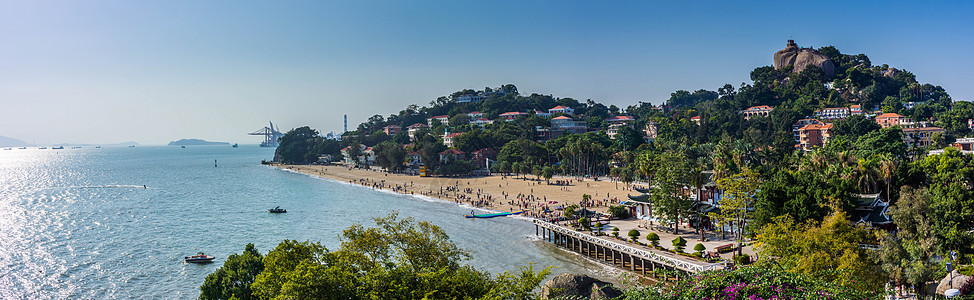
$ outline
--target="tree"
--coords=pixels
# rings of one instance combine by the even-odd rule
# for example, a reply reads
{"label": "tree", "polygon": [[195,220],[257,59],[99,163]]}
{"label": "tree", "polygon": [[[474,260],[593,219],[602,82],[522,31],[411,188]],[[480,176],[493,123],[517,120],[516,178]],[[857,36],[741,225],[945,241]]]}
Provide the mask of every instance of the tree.
{"label": "tree", "polygon": [[696,255],[702,256],[702,254],[706,249],[706,247],[701,243],[697,243],[693,248],[693,250],[698,254]]}
{"label": "tree", "polygon": [[676,252],[682,252],[685,247],[687,243],[687,241],[683,238],[680,236],[678,236],[672,240],[672,244]]}
{"label": "tree", "polygon": [[244,251],[240,254],[233,254],[228,257],[222,266],[213,273],[209,274],[200,288],[201,292],[199,299],[203,300],[210,299],[258,299],[252,294],[251,286],[255,278],[265,268],[262,261],[263,257],[257,250],[253,244],[247,244]]}
{"label": "tree", "polygon": [[550,179],[553,177],[554,173],[554,169],[550,166],[546,166],[542,169],[541,176],[547,181],[545,182],[550,184]]}
{"label": "tree", "polygon": [[639,231],[635,229],[631,229],[628,233],[628,237],[629,236],[631,241],[633,242],[637,242],[638,237],[640,236],[640,232]]}
{"label": "tree", "polygon": [[313,151],[314,147],[322,140],[317,131],[307,126],[303,126],[289,131],[280,138],[278,148],[276,148],[274,160],[286,164],[305,164],[316,161],[319,153]]}
{"label": "tree", "polygon": [[403,168],[406,156],[406,152],[401,146],[390,141],[386,141],[374,146],[373,151],[375,158],[377,164],[389,171],[397,171]]}
{"label": "tree", "polygon": [[880,248],[876,255],[883,270],[889,274],[889,279],[899,285],[910,285],[922,295],[925,291],[924,285],[929,281],[935,279],[939,266],[932,260],[937,253],[937,248],[940,243],[939,239],[932,229],[932,223],[927,212],[931,211],[932,194],[926,188],[916,189],[904,185],[895,205],[890,206],[888,211],[890,216],[897,225],[898,230],[894,233],[886,232],[879,232]]}
{"label": "tree", "polygon": [[612,233],[614,237],[618,238],[619,236],[619,231],[620,231],[618,227],[614,227],[612,230]]}
{"label": "tree", "polygon": [[658,247],[660,238],[658,234],[654,232],[651,232],[646,235],[646,239],[651,242],[651,243],[654,247]]}
{"label": "tree", "polygon": [[690,174],[686,156],[681,152],[665,152],[660,155],[659,167],[656,170],[656,174],[652,180],[656,188],[652,190],[651,197],[654,207],[654,212],[659,212],[666,221],[672,222],[672,226],[673,232],[677,232],[677,227],[682,216],[690,209],[692,202],[687,195],[683,192],[683,188],[691,185],[687,174]]}
{"label": "tree", "polygon": [[720,213],[716,215],[717,219],[721,220],[725,222],[730,221],[737,227],[738,255],[742,254],[743,241],[745,225],[748,219],[747,212],[762,181],[757,173],[750,169],[744,169],[744,171],[729,177],[720,179],[717,183],[719,188],[724,191],[724,196],[720,201],[721,209]]}
{"label": "tree", "polygon": [[608,212],[611,217],[615,219],[625,219],[629,217],[629,211],[627,207],[622,205],[614,205],[616,206],[611,206],[608,208]]}

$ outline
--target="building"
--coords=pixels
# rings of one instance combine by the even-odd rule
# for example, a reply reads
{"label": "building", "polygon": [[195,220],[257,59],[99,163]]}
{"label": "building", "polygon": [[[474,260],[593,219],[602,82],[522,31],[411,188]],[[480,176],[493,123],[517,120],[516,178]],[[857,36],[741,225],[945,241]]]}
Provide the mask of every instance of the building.
{"label": "building", "polygon": [[540,116],[538,117],[549,118],[551,117],[551,113],[541,111],[537,110],[534,110],[535,115]]}
{"label": "building", "polygon": [[442,124],[447,124],[449,119],[449,115],[442,115],[438,116],[435,116],[427,119],[427,125],[431,126],[432,128],[432,121],[435,120],[440,120],[438,121]]}
{"label": "building", "polygon": [[415,141],[415,133],[421,130],[426,130],[430,128],[427,124],[417,123],[406,127],[407,128],[407,132],[409,137],[411,141]]}
{"label": "building", "polygon": [[701,116],[695,116],[690,118],[690,121],[696,124],[696,125],[700,125],[701,121]]}
{"label": "building", "polygon": [[658,134],[659,124],[653,121],[648,121],[643,130],[644,134],[644,138],[647,143],[652,142],[655,140]]}
{"label": "building", "polygon": [[494,121],[484,118],[478,118],[480,119],[471,120],[469,123],[469,124],[478,126],[483,127],[488,124],[492,124],[493,122]]}
{"label": "building", "polygon": [[445,163],[456,160],[464,160],[466,157],[465,152],[455,149],[448,149],[439,153],[440,161],[441,163]]}
{"label": "building", "polygon": [[489,168],[488,161],[496,161],[496,157],[499,152],[492,148],[484,148],[471,153],[471,157],[475,162],[478,167],[486,169]]}
{"label": "building", "polygon": [[553,115],[558,113],[562,113],[570,115],[574,115],[574,109],[573,109],[569,107],[559,105],[557,106],[552,108],[548,110],[549,114]]}
{"label": "building", "polygon": [[904,123],[910,121],[905,117],[895,113],[885,113],[877,116],[876,115],[875,122],[881,126],[881,128],[885,128],[893,126],[900,125],[900,123]]}
{"label": "building", "polygon": [[414,151],[412,152],[407,153],[406,157],[407,163],[406,163],[408,167],[416,167],[421,166],[424,164],[422,162],[420,153]]}
{"label": "building", "polygon": [[917,106],[920,105],[924,104],[926,102],[911,102],[913,101],[909,102],[903,103],[903,107],[907,109],[912,109]]}
{"label": "building", "polygon": [[523,112],[506,112],[501,114],[498,116],[506,121],[513,121],[519,117],[524,117],[528,115],[527,113]]}
{"label": "building", "polygon": [[456,102],[459,103],[475,103],[480,102],[486,99],[487,97],[483,95],[479,94],[464,94],[466,95],[461,95],[456,97]]}
{"label": "building", "polygon": [[824,125],[824,123],[816,119],[802,119],[793,124],[792,129],[794,139],[796,144],[800,144],[801,140],[800,136],[799,129],[807,125],[814,124]]}
{"label": "building", "polygon": [[974,131],[974,119],[968,119],[968,126],[970,130]]}
{"label": "building", "polygon": [[850,108],[826,108],[815,111],[813,115],[815,118],[824,119],[843,119],[847,118],[850,114]]}
{"label": "building", "polygon": [[959,138],[951,145],[955,148],[962,151],[974,151],[974,138]]}
{"label": "building", "polygon": [[749,120],[752,116],[761,116],[768,117],[773,109],[772,107],[765,105],[758,106],[753,106],[739,112],[744,115],[745,120]]}
{"label": "building", "polygon": [[892,224],[892,220],[887,214],[889,204],[878,194],[852,194],[853,202],[855,206],[849,215],[850,221],[859,224],[863,224],[874,227],[884,227]]}
{"label": "building", "polygon": [[[357,158],[358,164],[363,164],[370,165],[374,163],[375,157],[371,147],[367,147],[362,144],[357,145],[361,151]],[[344,159],[343,160],[344,163],[350,165],[356,165],[356,159],[350,154],[350,150],[352,146],[348,146],[340,150],[340,151]]]}
{"label": "building", "polygon": [[903,133],[903,140],[909,148],[914,146],[923,148],[933,144],[933,134],[938,133],[944,134],[945,130],[937,127],[919,127],[917,128],[906,128],[902,129]]}
{"label": "building", "polygon": [[444,144],[448,147],[454,147],[455,143],[455,139],[458,135],[459,136],[463,134],[462,132],[460,133],[450,133],[443,136],[443,140]]}
{"label": "building", "polygon": [[856,105],[851,105],[849,108],[849,114],[852,115],[864,115],[864,113],[861,108],[861,105],[855,104]]}
{"label": "building", "polygon": [[397,125],[391,125],[384,127],[383,130],[387,135],[392,136],[396,135],[397,134],[401,131],[401,127]]}
{"label": "building", "polygon": [[615,137],[618,133],[621,128],[624,127],[631,127],[630,125],[626,124],[614,123],[616,124],[610,124],[607,129],[606,134],[608,135],[610,139],[615,139]]}
{"label": "building", "polygon": [[551,125],[553,130],[562,130],[576,134],[581,134],[587,132],[587,122],[583,121],[575,121],[571,118],[566,116],[560,116],[551,119]]}
{"label": "building", "polygon": [[635,121],[635,118],[634,118],[630,116],[616,116],[609,118],[605,119],[605,122],[609,125],[618,124],[622,125],[626,125],[631,123]]}
{"label": "building", "polygon": [[827,144],[831,136],[832,124],[810,124],[798,129],[799,135],[799,147],[805,151],[809,151],[816,147],[821,147]]}
{"label": "building", "polygon": [[466,114],[472,119],[476,119],[483,118],[484,114],[478,111],[474,111]]}

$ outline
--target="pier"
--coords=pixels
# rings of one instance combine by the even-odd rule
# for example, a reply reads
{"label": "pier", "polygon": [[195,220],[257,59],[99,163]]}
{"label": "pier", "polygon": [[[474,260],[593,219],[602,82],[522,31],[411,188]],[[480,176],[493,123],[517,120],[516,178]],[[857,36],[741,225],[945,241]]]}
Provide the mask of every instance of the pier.
{"label": "pier", "polygon": [[[664,280],[668,280],[671,273],[688,275],[710,270],[719,270],[724,268],[723,263],[706,264],[665,256],[648,249],[642,249],[620,243],[601,237],[581,232],[542,220],[534,220],[533,222],[536,226],[536,235],[557,246],[618,267],[629,270],[635,273],[644,275],[651,274],[662,274]],[[656,270],[667,270],[662,272]]]}

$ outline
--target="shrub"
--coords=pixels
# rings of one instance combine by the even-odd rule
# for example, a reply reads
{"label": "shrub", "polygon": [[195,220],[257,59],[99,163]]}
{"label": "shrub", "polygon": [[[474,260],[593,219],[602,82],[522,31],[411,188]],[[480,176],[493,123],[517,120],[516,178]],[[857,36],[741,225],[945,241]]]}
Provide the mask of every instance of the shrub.
{"label": "shrub", "polygon": [[672,240],[672,245],[674,246],[674,250],[677,252],[682,252],[685,247],[687,243],[687,241],[681,237],[679,235],[678,237]]}
{"label": "shrub", "polygon": [[698,254],[702,254],[701,253],[706,250],[706,248],[702,243],[698,243],[694,246],[693,250]]}
{"label": "shrub", "polygon": [[615,219],[624,219],[629,218],[629,212],[628,208],[622,205],[619,205],[615,206],[610,206],[608,210],[608,213]]}
{"label": "shrub", "polygon": [[651,242],[651,243],[654,247],[658,247],[660,238],[657,233],[651,232],[646,235],[646,239]]}
{"label": "shrub", "polygon": [[742,254],[740,255],[734,255],[733,259],[736,265],[745,265],[750,264],[751,260],[749,255],[747,254]]}
{"label": "shrub", "polygon": [[628,233],[628,235],[633,242],[636,242],[638,238],[640,235],[639,231],[635,229],[631,229]]}
{"label": "shrub", "polygon": [[618,238],[619,236],[619,229],[620,228],[616,227],[612,229],[612,233],[614,237]]}
{"label": "shrub", "polygon": [[590,225],[590,220],[587,218],[583,217],[578,219],[579,226],[583,229],[587,229],[586,230],[590,229],[591,223]]}

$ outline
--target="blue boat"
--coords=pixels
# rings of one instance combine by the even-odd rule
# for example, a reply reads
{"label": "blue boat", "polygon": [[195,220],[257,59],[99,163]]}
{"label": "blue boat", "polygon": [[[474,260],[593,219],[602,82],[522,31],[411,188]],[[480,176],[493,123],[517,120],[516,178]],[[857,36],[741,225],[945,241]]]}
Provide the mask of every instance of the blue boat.
{"label": "blue boat", "polygon": [[495,213],[487,214],[482,214],[464,215],[464,217],[469,218],[490,218],[502,216],[513,215],[519,214],[524,212],[524,210],[518,210],[520,211],[508,212]]}

